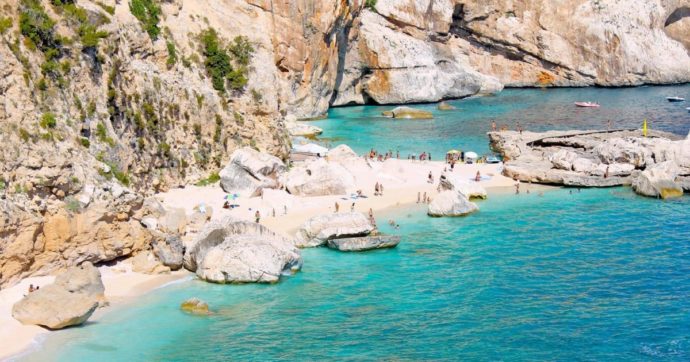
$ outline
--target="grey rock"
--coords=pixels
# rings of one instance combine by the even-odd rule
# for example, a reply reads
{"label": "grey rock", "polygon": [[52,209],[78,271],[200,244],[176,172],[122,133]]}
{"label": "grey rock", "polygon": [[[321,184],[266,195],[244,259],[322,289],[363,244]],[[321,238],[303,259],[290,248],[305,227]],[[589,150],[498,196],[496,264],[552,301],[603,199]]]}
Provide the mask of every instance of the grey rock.
{"label": "grey rock", "polygon": [[172,270],[177,270],[181,269],[183,265],[184,249],[184,245],[178,236],[171,235],[164,238],[164,240],[155,241],[153,244],[153,252],[157,258],[161,261],[162,264],[168,267]]}
{"label": "grey rock", "polygon": [[295,240],[295,245],[300,248],[309,247],[315,247],[323,245],[330,240],[344,238],[363,236],[367,236],[377,229],[371,222],[368,217],[361,213],[357,212],[350,212],[348,213],[336,213],[317,216],[308,220],[302,225],[297,234]]}
{"label": "grey rock", "polygon": [[259,152],[249,147],[245,147],[237,150],[232,154],[230,163],[219,173],[221,179],[220,184],[225,192],[245,194],[248,196],[256,196],[260,194],[262,188],[277,188],[277,178],[287,169],[281,160],[274,156]]}
{"label": "grey rock", "polygon": [[379,235],[377,236],[373,236],[350,238],[334,239],[328,240],[327,245],[329,248],[336,249],[340,251],[365,251],[377,249],[390,248],[396,247],[400,243],[401,239],[399,236],[389,235]]}

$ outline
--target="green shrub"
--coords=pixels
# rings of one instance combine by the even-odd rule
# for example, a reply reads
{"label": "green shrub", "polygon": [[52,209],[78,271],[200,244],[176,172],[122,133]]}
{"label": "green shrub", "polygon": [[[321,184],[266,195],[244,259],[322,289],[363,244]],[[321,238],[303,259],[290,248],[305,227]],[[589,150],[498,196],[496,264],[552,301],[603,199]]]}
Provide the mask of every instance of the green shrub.
{"label": "green shrub", "polygon": [[169,68],[173,66],[173,65],[177,63],[177,57],[176,48],[174,43],[169,41],[166,45],[167,45],[168,57],[166,63]]}
{"label": "green shrub", "polygon": [[210,28],[200,34],[203,47],[203,53],[206,58],[204,64],[208,74],[211,77],[213,88],[220,92],[224,92],[226,80],[229,75],[233,70],[230,61],[230,57],[227,52],[223,48],[217,33],[214,29]]}
{"label": "green shrub", "polygon": [[223,123],[222,117],[220,115],[216,114],[215,119],[216,126],[213,138],[214,143],[219,143],[221,138]]}
{"label": "green shrub", "polygon": [[160,29],[158,25],[161,12],[160,7],[155,0],[131,0],[129,4],[131,13],[141,22],[144,29],[149,35],[152,40],[156,40],[160,33]]}
{"label": "green shrub", "polygon": [[99,1],[97,1],[96,4],[108,13],[108,14],[113,15],[115,14],[115,9],[113,6],[109,6]]}
{"label": "green shrub", "polygon": [[158,147],[160,152],[161,156],[167,157],[171,156],[170,155],[171,146],[168,144],[164,142],[161,142]]}
{"label": "green shrub", "polygon": [[58,51],[60,44],[54,33],[55,21],[48,16],[41,4],[40,0],[20,0],[20,11],[19,22],[21,34],[30,41],[30,43],[46,54],[50,49]]}
{"label": "green shrub", "polygon": [[213,172],[205,179],[203,179],[199,181],[194,185],[198,186],[205,186],[213,184],[220,181],[220,177],[218,172]]}
{"label": "green shrub", "polygon": [[253,46],[250,42],[247,37],[243,36],[236,36],[229,47],[230,54],[231,53],[235,61],[240,65],[245,67],[249,65],[254,50]]}
{"label": "green shrub", "polygon": [[20,128],[19,131],[19,135],[22,141],[27,142],[29,141],[31,136],[29,132],[25,129],[24,128]]}
{"label": "green shrub", "polygon": [[377,2],[377,0],[366,0],[365,3],[365,7],[373,11],[375,11],[375,7]]}
{"label": "green shrub", "polygon": [[4,34],[11,28],[13,23],[11,18],[9,17],[5,18],[0,18],[0,34]]}
{"label": "green shrub", "polygon": [[49,129],[53,129],[56,127],[57,123],[56,119],[54,114],[50,113],[44,113],[39,123],[42,128],[46,129],[51,128]]}
{"label": "green shrub", "polygon": [[79,202],[73,197],[69,197],[65,199],[65,206],[64,206],[66,210],[73,213],[77,212],[81,210],[81,206]]}
{"label": "green shrub", "polygon": [[90,140],[87,138],[80,137],[78,138],[80,143],[83,147],[88,148],[90,147]]}

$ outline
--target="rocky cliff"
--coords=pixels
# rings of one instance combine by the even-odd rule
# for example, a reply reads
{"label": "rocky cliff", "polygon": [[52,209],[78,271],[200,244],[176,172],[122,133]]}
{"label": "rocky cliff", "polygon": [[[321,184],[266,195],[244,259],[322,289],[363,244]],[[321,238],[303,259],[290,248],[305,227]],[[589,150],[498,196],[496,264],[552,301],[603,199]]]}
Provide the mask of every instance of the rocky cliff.
{"label": "rocky cliff", "polygon": [[323,115],[331,105],[424,102],[497,92],[504,86],[571,86],[690,82],[690,0],[623,1],[575,0],[552,1],[350,0],[315,1],[307,0],[5,0],[0,7],[0,194],[0,286],[27,274],[49,271],[86,260],[97,263],[128,255],[148,246],[151,237],[138,221],[144,215],[143,197],[157,191],[205,179],[223,167],[232,151],[247,145],[284,158],[290,145],[283,121],[288,116],[307,118]]}

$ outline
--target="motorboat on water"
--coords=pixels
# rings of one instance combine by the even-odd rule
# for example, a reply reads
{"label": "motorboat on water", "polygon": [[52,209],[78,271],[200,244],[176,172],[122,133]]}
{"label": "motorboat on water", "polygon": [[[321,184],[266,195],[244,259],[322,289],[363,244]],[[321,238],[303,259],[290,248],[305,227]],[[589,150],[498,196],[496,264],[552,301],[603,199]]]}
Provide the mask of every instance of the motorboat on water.
{"label": "motorboat on water", "polygon": [[688,110],[690,113],[690,107],[687,107],[686,110]]}
{"label": "motorboat on water", "polygon": [[685,101],[685,98],[674,96],[672,97],[667,97],[666,99],[670,102],[681,102]]}
{"label": "motorboat on water", "polygon": [[596,103],[592,102],[575,102],[575,105],[578,107],[595,108],[600,107],[600,105]]}

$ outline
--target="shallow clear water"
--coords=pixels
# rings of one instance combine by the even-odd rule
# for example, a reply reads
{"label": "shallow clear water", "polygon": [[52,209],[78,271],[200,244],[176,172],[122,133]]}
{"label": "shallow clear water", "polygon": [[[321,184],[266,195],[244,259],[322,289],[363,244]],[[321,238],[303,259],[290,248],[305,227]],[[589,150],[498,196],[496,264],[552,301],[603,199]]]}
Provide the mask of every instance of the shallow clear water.
{"label": "shallow clear water", "polygon": [[[381,116],[381,111],[390,110],[393,106],[361,106],[330,109],[327,119],[311,123],[324,129],[323,144],[330,145],[347,144],[359,153],[367,152],[373,147],[380,151],[399,151],[402,158],[411,153],[431,152],[440,159],[450,149],[470,150],[482,154],[489,151],[486,132],[491,130],[491,121],[495,120],[498,126],[505,125],[514,130],[518,121],[524,130],[539,131],[557,129],[606,129],[610,119],[614,128],[641,128],[643,119],[648,119],[650,128],[686,135],[690,129],[690,114],[686,109],[690,102],[670,103],[664,97],[677,95],[690,100],[690,85],[624,88],[508,89],[495,96],[472,98],[448,102],[459,109],[452,111],[437,111],[436,104],[416,105],[412,107],[431,111],[435,116],[434,120],[392,120]],[[578,108],[573,105],[578,101],[594,101],[601,104],[601,108],[595,109]]]}
{"label": "shallow clear water", "polygon": [[[379,217],[381,225],[391,217],[400,223],[403,240],[397,249],[355,254],[340,253],[326,249],[304,250],[304,270],[276,285],[223,286],[191,281],[161,289],[126,308],[115,309],[99,322],[54,334],[40,351],[24,358],[29,361],[105,360],[109,361],[158,360],[379,360],[621,360],[634,361],[657,360],[679,361],[690,360],[690,197],[666,202],[638,197],[626,188],[580,191],[564,189],[539,194],[498,195],[480,203],[481,211],[465,218],[427,218],[418,207]],[[207,300],[216,314],[209,317],[192,317],[179,312],[178,306],[184,299],[195,296]]]}

